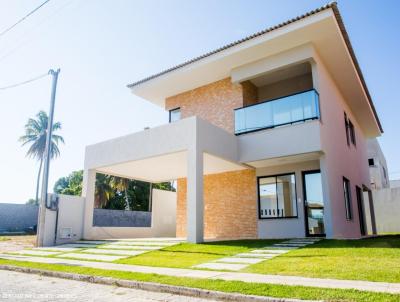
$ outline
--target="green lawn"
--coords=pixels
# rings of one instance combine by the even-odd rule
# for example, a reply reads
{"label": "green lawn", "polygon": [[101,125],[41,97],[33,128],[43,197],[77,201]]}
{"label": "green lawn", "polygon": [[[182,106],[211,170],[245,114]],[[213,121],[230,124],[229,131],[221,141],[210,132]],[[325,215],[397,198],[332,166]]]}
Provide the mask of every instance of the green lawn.
{"label": "green lawn", "polygon": [[244,271],[254,273],[290,275],[342,279],[349,279],[390,282],[400,282],[400,235],[388,236],[358,240],[324,240],[318,243],[288,253],[267,261],[249,267]]}
{"label": "green lawn", "polygon": [[239,240],[235,241],[230,241],[207,243],[199,244],[183,243],[173,246],[167,247],[161,250],[149,252],[141,255],[120,260],[115,262],[118,263],[151,266],[182,268],[188,268],[194,265],[207,262],[228,256],[249,251],[253,249],[264,247],[280,241],[282,240]]}
{"label": "green lawn", "polygon": [[309,300],[368,302],[395,302],[400,300],[400,295],[386,294],[367,292],[363,292],[355,290],[326,289],[310,287],[278,285],[254,283],[248,283],[237,281],[207,280],[201,279],[177,277],[172,277],[154,274],[135,273],[107,270],[95,269],[79,267],[54,264],[45,264],[29,262],[15,261],[0,259],[0,265],[7,265],[35,268],[54,271],[58,271],[82,274],[86,275],[110,277],[121,279],[160,283],[165,284],[182,286],[227,292],[230,292],[263,296],[286,298],[293,298]]}
{"label": "green lawn", "polygon": [[7,241],[11,239],[8,237],[4,237],[0,236],[0,241]]}

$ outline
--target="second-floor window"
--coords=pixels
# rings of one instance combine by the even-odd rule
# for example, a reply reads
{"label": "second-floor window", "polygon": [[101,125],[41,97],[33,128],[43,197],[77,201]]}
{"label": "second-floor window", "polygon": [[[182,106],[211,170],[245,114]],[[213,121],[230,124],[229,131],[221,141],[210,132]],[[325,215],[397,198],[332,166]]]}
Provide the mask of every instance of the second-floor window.
{"label": "second-floor window", "polygon": [[346,138],[348,146],[350,146],[350,141],[355,147],[356,145],[356,139],[355,128],[353,124],[349,118],[348,118],[346,113],[344,113],[345,127],[346,134]]}
{"label": "second-floor window", "polygon": [[351,141],[354,146],[356,145],[356,141],[355,130],[353,123],[349,120],[349,133]]}
{"label": "second-floor window", "polygon": [[180,108],[176,108],[169,111],[169,121],[170,123],[173,122],[177,121],[181,119],[181,110]]}
{"label": "second-floor window", "polygon": [[349,131],[348,132],[349,126],[349,121],[346,113],[344,113],[345,129],[347,144],[349,146],[350,146],[350,142]]}

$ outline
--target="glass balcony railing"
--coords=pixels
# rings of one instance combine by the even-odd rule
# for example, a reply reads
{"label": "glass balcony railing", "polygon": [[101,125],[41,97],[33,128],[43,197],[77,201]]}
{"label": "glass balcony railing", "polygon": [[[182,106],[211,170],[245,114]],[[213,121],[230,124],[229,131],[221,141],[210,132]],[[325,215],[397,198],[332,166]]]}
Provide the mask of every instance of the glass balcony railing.
{"label": "glass balcony railing", "polygon": [[245,107],[236,109],[235,112],[235,134],[241,134],[276,127],[284,125],[298,123],[319,118],[319,96],[316,90],[307,91],[284,97],[259,103]]}

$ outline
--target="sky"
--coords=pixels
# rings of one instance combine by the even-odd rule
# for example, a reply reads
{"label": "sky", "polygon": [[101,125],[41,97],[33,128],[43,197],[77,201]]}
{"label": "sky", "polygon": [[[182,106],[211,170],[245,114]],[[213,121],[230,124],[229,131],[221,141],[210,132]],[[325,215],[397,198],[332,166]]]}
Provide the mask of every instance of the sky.
{"label": "sky", "polygon": [[[65,140],[65,145],[60,145],[61,157],[51,162],[49,191],[57,179],[83,167],[85,145],[91,144],[169,122],[168,115],[163,109],[131,94],[125,85],[241,38],[324,5],[328,1],[310,0],[265,0],[261,1],[217,0],[144,0],[53,0],[8,33],[0,37],[0,87],[20,82],[45,73],[50,69],[61,68],[58,85],[54,120],[62,122],[61,134]],[[400,113],[399,89],[400,51],[400,39],[397,31],[400,27],[399,9],[400,1],[342,0],[338,4],[353,46],[383,126],[385,133],[379,140],[387,159],[390,178],[400,178],[400,166],[398,124]],[[48,111],[52,78],[46,77],[32,83],[7,90],[0,91],[0,202],[23,203],[34,196],[38,163],[34,160],[26,157],[27,148],[22,147],[18,139],[23,134],[26,121],[40,110]],[[45,0],[0,0],[0,33]]]}

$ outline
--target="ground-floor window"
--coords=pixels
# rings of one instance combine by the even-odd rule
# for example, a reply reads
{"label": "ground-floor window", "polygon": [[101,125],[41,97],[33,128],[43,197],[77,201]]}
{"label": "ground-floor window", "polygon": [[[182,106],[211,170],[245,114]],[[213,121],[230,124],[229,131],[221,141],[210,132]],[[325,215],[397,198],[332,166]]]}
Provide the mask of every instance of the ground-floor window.
{"label": "ground-floor window", "polygon": [[343,177],[343,181],[344,197],[345,204],[346,218],[347,220],[351,220],[352,219],[351,202],[351,191],[350,182],[347,178]]}
{"label": "ground-floor window", "polygon": [[258,189],[259,211],[259,218],[263,219],[266,218],[284,218],[297,217],[296,188],[296,182],[294,172],[289,174],[260,177],[258,179]]}

